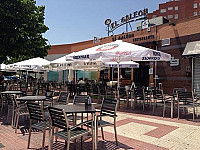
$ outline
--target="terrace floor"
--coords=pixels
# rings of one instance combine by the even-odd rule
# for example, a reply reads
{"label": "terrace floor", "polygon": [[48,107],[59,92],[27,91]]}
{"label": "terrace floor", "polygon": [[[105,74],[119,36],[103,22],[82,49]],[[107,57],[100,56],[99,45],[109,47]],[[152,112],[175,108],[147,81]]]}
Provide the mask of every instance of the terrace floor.
{"label": "terrace floor", "polygon": [[[200,144],[199,140],[200,134],[200,119],[197,118],[194,123],[192,120],[192,116],[190,115],[185,116],[184,114],[181,115],[181,119],[177,121],[177,118],[171,119],[169,116],[170,112],[168,111],[166,118],[161,117],[162,115],[162,109],[158,108],[156,110],[156,114],[152,116],[152,110],[148,109],[143,112],[140,108],[134,111],[129,109],[122,108],[117,111],[118,116],[117,119],[117,127],[119,146],[116,146],[115,142],[114,133],[113,127],[104,127],[105,140],[102,140],[101,136],[101,132],[99,132],[99,136],[98,149],[101,150],[159,150],[171,149],[172,150],[182,150],[187,149],[196,150],[200,150]],[[0,114],[0,150],[22,150],[27,149],[28,129],[28,124],[19,129],[17,134],[15,133],[13,128],[6,121],[6,116],[4,111],[4,114]],[[31,139],[31,149],[41,149],[42,133],[40,132],[33,132]],[[78,141],[75,149],[80,149],[86,150],[91,149],[91,138],[85,138],[82,149],[81,145]],[[52,149],[60,150],[64,148],[64,141],[60,140],[54,144]],[[48,149],[48,130],[46,138],[45,149]],[[70,144],[70,149],[74,149],[74,144]]]}

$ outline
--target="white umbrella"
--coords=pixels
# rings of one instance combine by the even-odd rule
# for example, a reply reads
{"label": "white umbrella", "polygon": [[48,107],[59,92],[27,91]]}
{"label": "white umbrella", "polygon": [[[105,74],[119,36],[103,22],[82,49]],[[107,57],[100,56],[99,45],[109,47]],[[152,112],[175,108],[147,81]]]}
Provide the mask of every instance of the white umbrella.
{"label": "white umbrella", "polygon": [[[95,46],[78,52],[67,55],[66,58],[68,60],[93,60],[101,58],[102,61],[104,62],[108,62],[113,61],[118,63],[118,73],[119,71],[119,63],[123,61],[170,61],[171,59],[171,55],[166,53],[148,48],[133,44],[121,41],[122,40],[117,40],[117,41],[104,44]],[[119,78],[120,80],[119,73],[118,74],[118,90],[119,88]],[[118,99],[119,97],[119,90],[118,92]]]}
{"label": "white umbrella", "polygon": [[[138,63],[131,61],[122,61],[124,62],[120,62],[119,65],[120,68],[139,68],[139,63]],[[105,67],[110,67],[117,68],[118,67],[118,63],[116,62],[105,62],[104,65],[105,63]]]}
{"label": "white umbrella", "polygon": [[50,64],[50,61],[47,60],[39,57],[35,58],[34,58],[26,60],[11,64],[7,65],[6,64],[6,69],[14,69],[27,70],[31,70],[36,68],[38,69],[42,69],[43,64],[44,65],[46,65]]}
{"label": "white umbrella", "polygon": [[148,48],[133,44],[121,41],[122,40],[117,40],[117,41],[104,44],[95,46],[84,50],[66,55],[66,60],[93,60],[101,58],[103,62],[117,61],[115,62],[128,61],[170,61],[171,57],[171,55],[160,51],[158,51]]}

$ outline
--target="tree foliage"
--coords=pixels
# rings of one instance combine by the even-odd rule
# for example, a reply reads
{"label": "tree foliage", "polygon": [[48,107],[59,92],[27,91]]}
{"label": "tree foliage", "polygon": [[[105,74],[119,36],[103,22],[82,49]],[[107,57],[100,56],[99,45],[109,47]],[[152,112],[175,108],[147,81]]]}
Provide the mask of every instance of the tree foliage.
{"label": "tree foliage", "polygon": [[51,47],[47,43],[47,39],[43,38],[42,34],[46,32],[48,28],[44,23],[44,16],[45,6],[36,6],[36,0],[0,0],[0,63],[12,63],[18,61],[35,57],[43,57],[47,55],[47,50]]}

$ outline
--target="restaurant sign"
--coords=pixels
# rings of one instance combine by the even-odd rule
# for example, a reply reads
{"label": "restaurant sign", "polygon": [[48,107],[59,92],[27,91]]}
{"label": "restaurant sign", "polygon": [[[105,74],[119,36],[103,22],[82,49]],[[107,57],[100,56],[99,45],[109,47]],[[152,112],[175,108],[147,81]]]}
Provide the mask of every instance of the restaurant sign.
{"label": "restaurant sign", "polygon": [[[111,32],[113,31],[122,25],[126,24],[127,23],[139,20],[144,18],[145,17],[146,17],[148,13],[148,9],[146,8],[142,9],[144,10],[134,11],[134,12],[127,15],[121,18],[120,20],[112,22],[111,19],[106,19],[105,21],[105,25],[109,26]],[[143,17],[143,18],[139,18],[139,17]]]}

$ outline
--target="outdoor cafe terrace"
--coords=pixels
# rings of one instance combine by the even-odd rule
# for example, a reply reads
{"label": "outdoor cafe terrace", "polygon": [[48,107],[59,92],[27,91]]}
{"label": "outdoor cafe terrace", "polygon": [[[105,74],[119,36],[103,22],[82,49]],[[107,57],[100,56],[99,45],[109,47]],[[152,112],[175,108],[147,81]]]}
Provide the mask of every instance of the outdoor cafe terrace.
{"label": "outdoor cafe terrace", "polygon": [[[158,92],[163,90],[151,87],[146,88],[132,87],[120,87],[120,97],[117,96],[117,91],[105,85],[105,91],[103,91],[101,86],[91,84],[91,86],[78,84],[70,85],[61,84],[46,86],[48,84],[42,84],[35,90],[29,87],[26,93],[21,93],[20,89],[7,89],[1,93],[0,131],[0,149],[4,149],[8,150],[13,149],[27,149],[29,136],[31,134],[29,149],[42,149],[42,143],[44,140],[44,149],[64,149],[67,145],[63,136],[59,136],[55,130],[54,135],[58,135],[57,142],[54,138],[52,142],[52,132],[48,132],[57,124],[52,120],[60,122],[58,132],[62,131],[67,132],[67,129],[62,130],[68,125],[64,125],[62,121],[66,116],[56,108],[62,108],[65,113],[73,112],[74,116],[66,115],[69,123],[69,128],[76,128],[75,124],[94,119],[98,124],[90,122],[91,128],[87,129],[89,124],[76,129],[80,129],[88,134],[83,134],[83,138],[77,134],[77,140],[71,139],[69,149],[100,149],[104,150],[125,149],[151,150],[170,149],[191,149],[196,150],[200,149],[199,139],[200,129],[200,120],[198,114],[198,107],[195,102],[195,113],[193,121],[193,107],[186,107],[181,100],[181,96],[185,95],[189,100],[189,95],[196,101],[196,95],[191,92],[187,92],[182,89],[175,89],[174,94],[166,94],[164,99],[160,99],[161,95]],[[43,115],[37,114],[40,110],[46,114],[50,113],[45,121],[50,121],[47,130],[43,141],[43,132],[33,125],[39,122],[36,120]],[[103,126],[103,131],[101,127],[101,115],[104,122],[112,124]],[[24,111],[18,110],[21,109],[18,105],[24,106],[28,111],[23,115]],[[33,122],[31,131],[29,124],[30,119],[37,119]],[[56,119],[52,117],[56,116],[55,112],[62,118]],[[91,98],[92,105],[85,105],[90,102],[88,98]],[[140,92],[144,92],[142,98]],[[99,120],[93,116],[99,116]],[[180,111],[178,116],[178,107]],[[20,120],[16,119],[18,115]],[[72,110],[77,108],[80,110]],[[178,105],[177,101],[181,102]],[[36,116],[34,118],[31,114]],[[41,117],[39,121],[43,119]]]}

